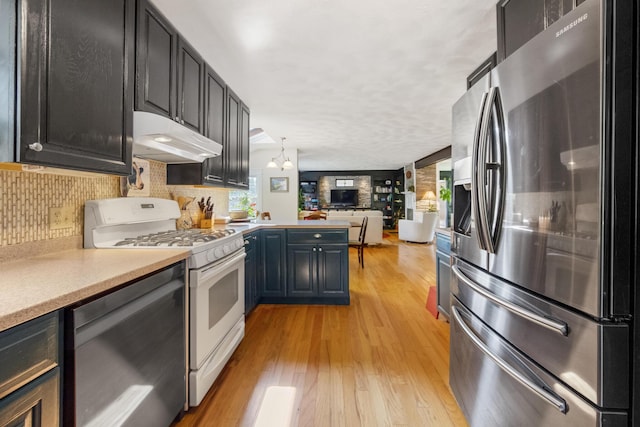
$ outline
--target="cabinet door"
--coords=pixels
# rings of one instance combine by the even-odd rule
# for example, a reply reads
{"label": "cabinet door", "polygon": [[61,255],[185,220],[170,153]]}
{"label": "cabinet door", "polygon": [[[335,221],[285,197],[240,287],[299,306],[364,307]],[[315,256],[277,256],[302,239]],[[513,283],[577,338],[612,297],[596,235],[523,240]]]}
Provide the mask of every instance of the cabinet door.
{"label": "cabinet door", "polygon": [[261,297],[283,297],[286,293],[286,234],[284,229],[276,230],[262,230],[261,242],[263,274],[261,292]]}
{"label": "cabinet door", "polygon": [[134,66],[135,0],[87,0],[83,1],[65,0],[30,0],[22,2],[22,19],[20,67],[20,145],[18,161],[67,168],[129,175],[131,169]]}
{"label": "cabinet door", "polygon": [[438,311],[443,314],[449,319],[450,307],[450,277],[451,273],[450,264],[450,256],[444,252],[436,251],[436,257],[437,297]]}
{"label": "cabinet door", "polygon": [[173,119],[177,119],[177,87],[177,46],[178,34],[162,14],[156,10],[148,0],[140,0],[138,4],[136,67],[136,85],[135,98],[136,110],[154,113]]}
{"label": "cabinet door", "polygon": [[318,294],[317,283],[317,260],[318,246],[310,244],[289,244],[287,251],[287,295],[291,297],[305,297],[314,296]]}
{"label": "cabinet door", "polygon": [[225,177],[227,184],[234,186],[238,186],[240,179],[239,173],[240,165],[240,140],[241,108],[240,101],[236,94],[227,86],[227,127],[226,144],[224,144],[223,153],[226,152],[225,158],[226,168]]}
{"label": "cabinet door", "polygon": [[[226,93],[226,87],[224,81],[207,65],[205,79],[205,136],[221,144],[224,144],[225,138],[225,129],[226,117],[225,113]],[[224,157],[226,148],[224,148],[222,155],[212,158],[207,159],[204,164],[205,170],[205,174],[204,179],[206,183],[217,184],[224,184]]]}
{"label": "cabinet door", "polygon": [[255,270],[255,248],[251,246],[253,243],[246,243],[246,242],[251,240],[251,235],[245,237],[245,245],[246,255],[244,262],[245,266],[245,314],[248,314],[253,308],[255,281],[256,281]]}
{"label": "cabinet door", "polygon": [[262,231],[257,231],[251,234],[253,234],[255,252],[254,263],[255,279],[253,293],[253,304],[254,308],[260,301],[261,297],[261,284],[263,279],[264,265],[262,255]]}
{"label": "cabinet door", "polygon": [[0,426],[17,427],[34,427],[47,426],[56,427],[60,425],[59,367],[54,369],[45,374],[24,386],[8,396],[0,400]]}
{"label": "cabinet door", "polygon": [[241,104],[240,131],[239,142],[240,142],[239,165],[239,180],[238,184],[243,187],[249,188],[249,170],[250,144],[249,146],[250,138],[250,109],[243,103]]}
{"label": "cabinet door", "polygon": [[323,244],[318,246],[317,256],[318,268],[317,266],[318,278],[318,294],[321,296],[333,297],[340,296],[346,296],[348,285],[348,245],[340,244]]}
{"label": "cabinet door", "polygon": [[183,38],[179,38],[178,43],[178,65],[177,70],[178,82],[177,86],[178,96],[178,114],[180,119],[180,123],[198,133],[204,134],[204,87],[205,65],[203,60],[194,48],[189,45]]}

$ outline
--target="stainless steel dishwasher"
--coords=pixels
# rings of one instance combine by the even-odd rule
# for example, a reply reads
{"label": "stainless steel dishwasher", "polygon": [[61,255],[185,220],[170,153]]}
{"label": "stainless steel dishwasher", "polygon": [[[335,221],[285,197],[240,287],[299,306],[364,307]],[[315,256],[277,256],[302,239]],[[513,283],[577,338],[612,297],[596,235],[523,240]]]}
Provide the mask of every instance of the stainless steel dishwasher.
{"label": "stainless steel dishwasher", "polygon": [[184,267],[182,263],[160,271],[107,295],[68,311],[66,315],[71,317],[73,328],[67,347],[67,364],[71,359],[73,369],[68,365],[67,380],[73,381],[74,387],[65,387],[67,393],[73,392],[73,397],[65,395],[67,404],[74,404],[65,408],[65,424],[80,426],[145,426],[156,427],[169,426],[176,416],[180,414],[186,401],[185,320],[185,290]]}

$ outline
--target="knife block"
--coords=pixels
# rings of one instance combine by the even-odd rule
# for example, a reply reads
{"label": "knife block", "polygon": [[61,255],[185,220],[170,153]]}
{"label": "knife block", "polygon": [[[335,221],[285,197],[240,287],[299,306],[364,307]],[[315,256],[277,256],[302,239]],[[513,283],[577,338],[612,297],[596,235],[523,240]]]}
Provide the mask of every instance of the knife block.
{"label": "knife block", "polygon": [[209,229],[213,228],[214,224],[214,216],[211,217],[213,218],[207,219],[203,219],[205,218],[200,219],[200,223],[199,228],[202,229]]}

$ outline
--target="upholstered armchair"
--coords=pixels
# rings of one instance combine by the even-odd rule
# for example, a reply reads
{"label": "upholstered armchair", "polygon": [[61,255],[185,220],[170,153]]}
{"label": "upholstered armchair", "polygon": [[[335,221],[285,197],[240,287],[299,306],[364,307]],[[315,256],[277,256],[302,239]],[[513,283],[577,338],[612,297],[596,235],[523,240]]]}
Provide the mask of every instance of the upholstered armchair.
{"label": "upholstered armchair", "polygon": [[433,242],[435,235],[435,230],[438,219],[438,212],[431,212],[415,211],[413,215],[413,220],[409,220],[403,219],[398,221],[398,239],[407,241],[423,243],[426,242]]}

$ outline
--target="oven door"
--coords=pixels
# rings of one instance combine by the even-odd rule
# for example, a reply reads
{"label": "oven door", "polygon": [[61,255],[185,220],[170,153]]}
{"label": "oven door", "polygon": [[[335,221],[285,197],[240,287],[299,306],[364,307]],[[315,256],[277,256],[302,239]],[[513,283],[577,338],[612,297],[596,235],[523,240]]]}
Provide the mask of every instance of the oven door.
{"label": "oven door", "polygon": [[241,250],[232,256],[214,264],[190,271],[190,368],[194,370],[199,369],[203,363],[219,345],[226,335],[244,315],[244,284],[245,278],[244,265],[245,251]]}

